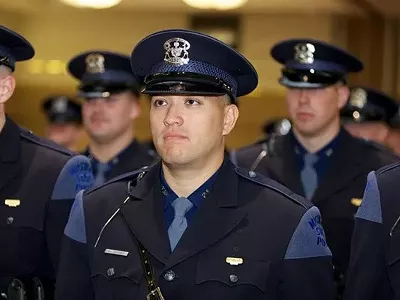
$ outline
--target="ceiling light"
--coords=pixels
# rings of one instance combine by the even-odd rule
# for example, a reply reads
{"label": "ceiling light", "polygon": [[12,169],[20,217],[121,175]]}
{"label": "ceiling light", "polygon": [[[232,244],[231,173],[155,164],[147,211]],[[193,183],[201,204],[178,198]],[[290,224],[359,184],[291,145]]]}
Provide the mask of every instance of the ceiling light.
{"label": "ceiling light", "polygon": [[69,5],[82,8],[87,8],[102,9],[109,8],[118,4],[123,0],[59,0],[62,2],[68,5]]}
{"label": "ceiling light", "polygon": [[209,9],[226,10],[238,8],[246,3],[249,0],[183,0],[186,4],[195,8],[204,9]]}

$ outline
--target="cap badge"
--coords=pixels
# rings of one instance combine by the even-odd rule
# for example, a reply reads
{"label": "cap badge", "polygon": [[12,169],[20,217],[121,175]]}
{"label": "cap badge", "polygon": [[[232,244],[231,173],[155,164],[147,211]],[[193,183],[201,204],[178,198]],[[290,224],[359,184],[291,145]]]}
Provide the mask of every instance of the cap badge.
{"label": "cap badge", "polygon": [[53,102],[51,110],[56,113],[62,113],[66,112],[67,108],[67,102],[65,98],[60,98]]}
{"label": "cap badge", "polygon": [[190,48],[190,43],[187,41],[183,39],[179,38],[174,38],[167,40],[164,44],[164,49],[166,50],[164,60],[165,61],[169,63],[174,64],[181,65],[188,64],[189,60],[189,54],[187,50]]}
{"label": "cap badge", "polygon": [[314,62],[314,60],[315,46],[309,43],[303,43],[295,45],[295,57],[294,55],[295,60],[301,63],[308,64],[310,64]]}
{"label": "cap badge", "polygon": [[364,89],[360,88],[355,88],[357,89],[353,89],[351,93],[349,103],[350,105],[361,109],[362,108],[364,107],[367,101],[367,93]]}
{"label": "cap badge", "polygon": [[104,56],[100,54],[95,53],[93,54],[89,54],[86,58],[86,71],[89,73],[103,73],[105,70],[104,64],[105,60]]}

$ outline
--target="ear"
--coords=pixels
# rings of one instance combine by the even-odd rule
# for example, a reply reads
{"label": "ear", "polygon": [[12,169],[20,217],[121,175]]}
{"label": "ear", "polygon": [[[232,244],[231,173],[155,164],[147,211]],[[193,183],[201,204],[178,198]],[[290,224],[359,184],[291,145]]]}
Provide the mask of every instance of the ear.
{"label": "ear", "polygon": [[349,86],[344,85],[340,85],[337,90],[338,92],[338,109],[342,109],[344,107],[348,100],[350,95],[350,91],[348,87]]}
{"label": "ear", "polygon": [[0,80],[0,104],[4,104],[13,94],[15,89],[16,83],[15,79],[13,75],[8,75],[1,79]]}
{"label": "ear", "polygon": [[224,118],[223,135],[225,136],[229,134],[233,129],[234,128],[239,116],[239,111],[237,106],[233,104],[229,104],[224,107]]}
{"label": "ear", "polygon": [[134,98],[129,100],[132,101],[131,108],[131,112],[130,116],[132,120],[134,120],[140,116],[141,112],[141,107],[139,103],[139,98],[138,98],[135,96],[132,97]]}

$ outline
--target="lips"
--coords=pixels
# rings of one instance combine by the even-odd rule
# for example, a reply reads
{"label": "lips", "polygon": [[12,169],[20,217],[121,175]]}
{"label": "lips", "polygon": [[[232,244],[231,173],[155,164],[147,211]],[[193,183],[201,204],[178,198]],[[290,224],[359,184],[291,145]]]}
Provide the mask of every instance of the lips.
{"label": "lips", "polygon": [[307,119],[309,119],[313,117],[314,115],[311,113],[305,112],[301,112],[296,114],[298,119],[302,120]]}
{"label": "lips", "polygon": [[164,139],[165,140],[175,140],[186,139],[186,136],[183,135],[178,133],[166,133],[166,135],[165,133],[163,137]]}

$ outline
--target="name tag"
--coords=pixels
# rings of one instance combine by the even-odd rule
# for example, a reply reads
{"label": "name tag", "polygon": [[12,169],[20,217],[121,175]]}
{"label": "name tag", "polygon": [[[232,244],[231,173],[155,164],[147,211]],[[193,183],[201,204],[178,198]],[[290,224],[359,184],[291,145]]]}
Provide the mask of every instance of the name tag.
{"label": "name tag", "polygon": [[243,264],[243,258],[231,257],[226,257],[226,263],[227,263],[231,265],[238,265]]}
{"label": "name tag", "polygon": [[111,249],[107,249],[103,252],[106,254],[108,254],[120,256],[124,256],[124,257],[128,256],[129,252],[125,251]]}
{"label": "name tag", "polygon": [[10,207],[16,207],[20,205],[20,200],[18,199],[7,199],[4,201],[5,205],[6,205]]}

